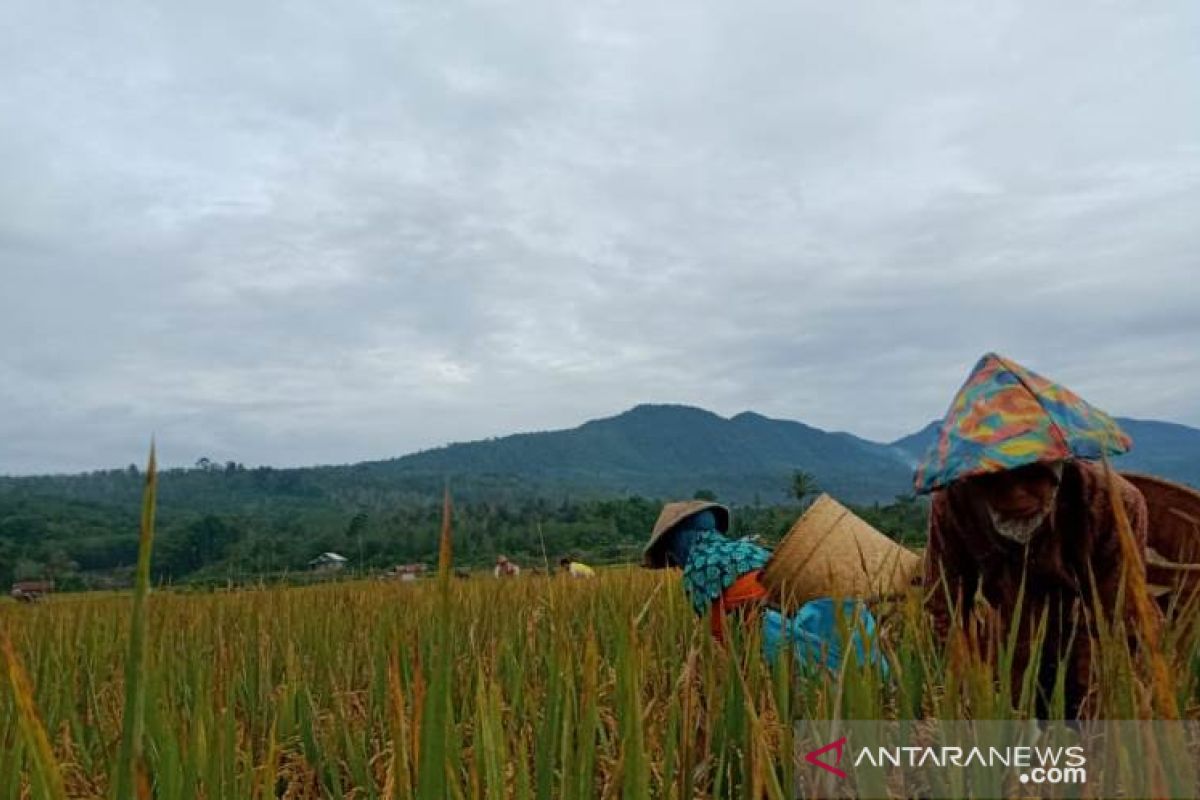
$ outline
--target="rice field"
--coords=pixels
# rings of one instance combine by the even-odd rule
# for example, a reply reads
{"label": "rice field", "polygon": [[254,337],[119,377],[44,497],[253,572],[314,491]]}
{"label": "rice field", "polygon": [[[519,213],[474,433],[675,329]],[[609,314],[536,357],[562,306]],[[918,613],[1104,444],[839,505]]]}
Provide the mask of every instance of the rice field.
{"label": "rice field", "polygon": [[[749,657],[741,664],[717,657],[671,576],[615,569],[590,582],[542,578],[458,581],[451,586],[449,625],[438,630],[440,595],[434,582],[400,584],[368,582],[214,595],[155,594],[148,608],[145,696],[145,769],[157,797],[411,797],[418,796],[509,797],[693,796],[717,785],[738,786],[751,777],[785,783],[777,756],[787,744],[780,710],[800,700]],[[23,606],[4,604],[0,618],[26,673],[69,797],[110,797],[121,743],[131,602],[126,597]],[[29,796],[34,760],[20,732],[11,690],[0,694],[0,798]],[[852,690],[845,702],[863,702]]]}
{"label": "rice field", "polygon": [[[364,581],[204,595],[148,592],[143,572],[135,594],[54,598],[34,606],[0,603],[0,637],[5,679],[0,690],[0,800],[31,797],[282,798],[594,798],[793,797],[797,789],[794,719],[1008,719],[1032,714],[1033,698],[1010,695],[1011,642],[984,619],[974,627],[974,646],[941,646],[930,635],[917,594],[882,610],[881,642],[891,673],[849,660],[838,675],[792,663],[765,664],[753,634],[718,646],[684,600],[677,573],[627,568],[605,570],[593,581],[558,577],[438,579],[409,583]],[[1196,717],[1200,655],[1194,623],[1179,619],[1167,629],[1152,659],[1131,657],[1118,625],[1099,663],[1101,713],[1120,720],[1169,715]],[[143,543],[148,554],[154,525],[151,513]],[[442,559],[448,568],[450,537]]]}
{"label": "rice field", "polygon": [[[146,659],[143,668],[145,746],[139,769],[156,798],[327,797],[599,797],[792,796],[791,717],[1010,717],[1009,702],[983,663],[947,674],[947,657],[923,638],[920,615],[912,608],[893,619],[888,646],[896,674],[886,683],[875,667],[851,665],[840,676],[768,669],[749,641],[728,650],[714,647],[684,601],[675,576],[631,569],[606,571],[593,581],[544,578],[457,581],[449,587],[447,625],[439,627],[442,600],[435,582],[401,584],[370,582],[209,595],[154,594],[148,606]],[[112,797],[121,751],[131,607],[129,598],[105,597],[21,607],[5,603],[0,619],[32,688],[32,698],[67,797]],[[0,798],[46,796],[10,688],[0,695]],[[1105,683],[1106,703],[1127,720],[1138,714],[1133,678]],[[1195,705],[1196,655],[1175,688],[1183,709]]]}

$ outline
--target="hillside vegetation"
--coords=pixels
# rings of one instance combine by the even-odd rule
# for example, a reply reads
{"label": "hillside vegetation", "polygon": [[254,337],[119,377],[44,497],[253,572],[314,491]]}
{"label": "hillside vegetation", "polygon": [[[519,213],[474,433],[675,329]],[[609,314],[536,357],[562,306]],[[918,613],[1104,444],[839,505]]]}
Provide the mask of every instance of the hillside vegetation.
{"label": "hillside vegetation", "polygon": [[[194,468],[162,471],[159,486],[161,544],[154,568],[157,581],[240,580],[301,570],[320,551],[342,552],[356,569],[380,568],[397,563],[432,560],[437,531],[438,497],[448,482],[461,505],[459,561],[477,567],[504,553],[538,566],[567,552],[598,562],[635,560],[663,500],[711,495],[736,506],[736,532],[778,538],[799,513],[791,478],[798,469],[894,537],[916,542],[923,533],[925,504],[909,497],[911,467],[933,440],[935,425],[887,445],[747,412],[729,419],[685,406],[640,406],[615,417],[593,421],[570,430],[525,434],[445,447],[388,461],[299,469],[247,468],[237,463],[201,459]],[[132,467],[80,475],[0,478],[0,585],[17,578],[52,577],[68,587],[123,582],[136,556],[136,510],[142,485],[139,469]],[[1200,484],[1200,431],[1167,423],[1121,420],[1136,442],[1135,452],[1117,464]]]}

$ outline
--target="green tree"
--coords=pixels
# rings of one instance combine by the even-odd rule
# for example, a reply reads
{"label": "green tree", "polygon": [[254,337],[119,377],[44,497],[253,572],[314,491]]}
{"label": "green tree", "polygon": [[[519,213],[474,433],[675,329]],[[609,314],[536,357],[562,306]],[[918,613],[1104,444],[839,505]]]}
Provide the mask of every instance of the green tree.
{"label": "green tree", "polygon": [[25,558],[18,558],[13,569],[13,579],[18,581],[25,580],[39,580],[45,577],[44,567],[41,563]]}
{"label": "green tree", "polygon": [[78,564],[72,560],[66,551],[61,547],[54,547],[48,554],[44,567],[44,573],[49,580],[60,582],[78,569]]}
{"label": "green tree", "polygon": [[362,569],[364,560],[364,550],[363,537],[367,528],[368,518],[367,514],[360,512],[353,516],[347,528],[346,535],[346,541],[351,544],[357,546],[357,559],[356,568]]}
{"label": "green tree", "polygon": [[216,515],[207,515],[185,526],[181,534],[164,541],[163,560],[164,570],[177,577],[194,571],[223,559],[231,547],[241,539],[241,531]]}
{"label": "green tree", "polygon": [[791,493],[801,505],[805,505],[805,501],[809,496],[817,494],[820,491],[818,485],[815,475],[809,472],[802,470],[795,470],[792,476],[791,489]]}
{"label": "green tree", "polygon": [[43,517],[31,513],[8,517],[0,521],[0,537],[9,539],[15,542],[34,544],[47,538],[49,534],[49,525]]}
{"label": "green tree", "polygon": [[12,542],[6,539],[0,538],[0,593],[6,593],[10,584],[13,580],[13,571],[16,559],[16,549]]}

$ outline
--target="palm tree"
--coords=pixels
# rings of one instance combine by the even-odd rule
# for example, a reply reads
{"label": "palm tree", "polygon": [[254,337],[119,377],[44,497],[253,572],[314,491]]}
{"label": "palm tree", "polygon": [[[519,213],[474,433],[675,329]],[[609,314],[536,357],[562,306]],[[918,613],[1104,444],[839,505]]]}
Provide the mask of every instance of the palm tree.
{"label": "palm tree", "polygon": [[805,505],[805,499],[810,496],[817,494],[820,490],[818,486],[816,478],[812,473],[802,470],[794,470],[792,479],[791,491],[801,505]]}

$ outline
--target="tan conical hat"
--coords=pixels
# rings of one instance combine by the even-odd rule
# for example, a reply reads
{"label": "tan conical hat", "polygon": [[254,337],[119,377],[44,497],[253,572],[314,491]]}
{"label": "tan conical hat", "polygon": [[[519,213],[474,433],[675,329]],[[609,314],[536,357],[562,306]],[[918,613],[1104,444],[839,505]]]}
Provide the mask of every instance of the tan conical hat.
{"label": "tan conical hat", "polygon": [[730,514],[728,507],[709,501],[692,500],[665,504],[652,531],[649,541],[644,549],[644,566],[651,568],[662,568],[667,566],[659,545],[662,538],[673,528],[687,518],[706,510],[712,510],[716,518],[718,528],[723,534],[729,530]]}
{"label": "tan conical hat", "polygon": [[762,580],[774,600],[789,611],[817,597],[855,597],[867,599],[901,593],[918,577],[922,566],[920,557],[885,536],[826,494],[822,494],[793,526],[764,568]]}

